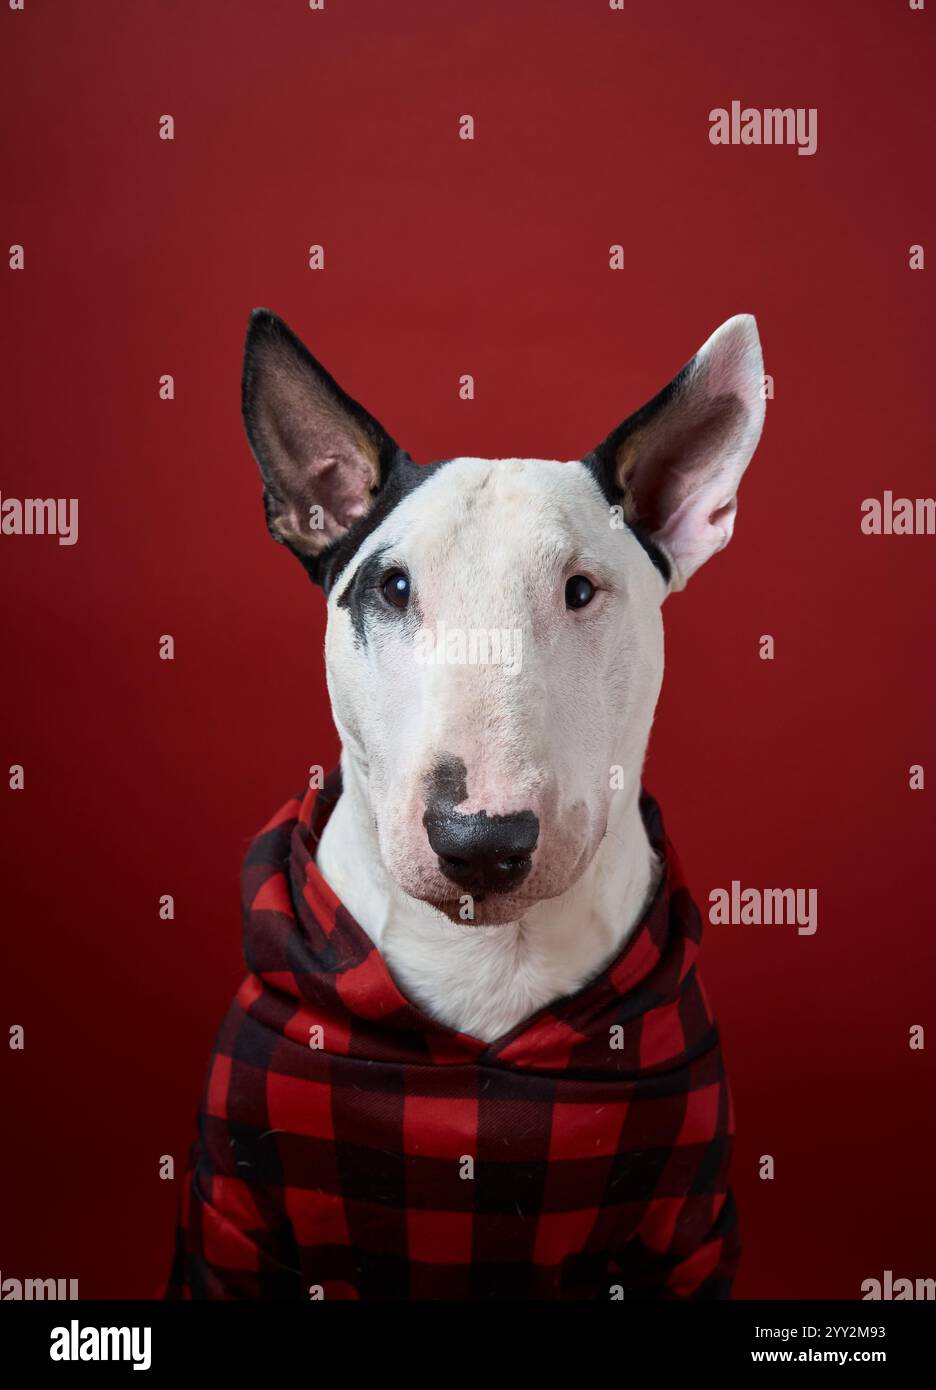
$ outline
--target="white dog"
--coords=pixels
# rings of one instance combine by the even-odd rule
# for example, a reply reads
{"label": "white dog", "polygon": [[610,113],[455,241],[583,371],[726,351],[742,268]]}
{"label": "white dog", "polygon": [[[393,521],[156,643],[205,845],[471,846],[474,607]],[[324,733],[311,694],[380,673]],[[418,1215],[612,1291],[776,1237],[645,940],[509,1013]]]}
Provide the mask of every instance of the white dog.
{"label": "white dog", "polygon": [[373,940],[401,989],[428,1014],[463,1032],[492,1041],[546,1004],[577,991],[622,949],[654,892],[657,866],[638,807],[644,758],[663,673],[662,601],[732,537],[739,483],[761,434],[765,408],[760,344],[753,316],[739,314],[722,325],[667,387],[579,461],[459,458],[420,467],[337,385],[278,317],[259,309],[252,317],[245,359],[244,412],[250,442],[263,474],[268,525],[275,538],[293,550],[328,596],[326,677],[342,746],[343,791],[318,847],[317,866],[348,910]]}

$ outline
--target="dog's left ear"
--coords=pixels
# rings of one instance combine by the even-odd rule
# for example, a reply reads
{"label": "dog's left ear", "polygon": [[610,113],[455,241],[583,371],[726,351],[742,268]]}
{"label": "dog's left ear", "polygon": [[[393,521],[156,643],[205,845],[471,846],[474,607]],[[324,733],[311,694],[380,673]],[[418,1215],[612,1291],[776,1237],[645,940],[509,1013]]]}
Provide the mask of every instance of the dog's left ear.
{"label": "dog's left ear", "polygon": [[272,536],[297,554],[313,578],[327,588],[329,560],[340,540],[368,515],[391,476],[416,467],[369,412],[348,396],[281,319],[266,309],[256,309],[251,316],[245,347],[242,392],[243,416],[248,438],[262,475],[267,523]]}
{"label": "dog's left ear", "polygon": [[760,437],[765,413],[762,355],[755,318],[740,314],[723,323],[665,389],[612,432],[585,460],[608,497],[624,504],[626,518],[640,526],[666,553],[673,565],[671,588],[680,590],[695,570],[730,541],[734,524],[739,483]]}

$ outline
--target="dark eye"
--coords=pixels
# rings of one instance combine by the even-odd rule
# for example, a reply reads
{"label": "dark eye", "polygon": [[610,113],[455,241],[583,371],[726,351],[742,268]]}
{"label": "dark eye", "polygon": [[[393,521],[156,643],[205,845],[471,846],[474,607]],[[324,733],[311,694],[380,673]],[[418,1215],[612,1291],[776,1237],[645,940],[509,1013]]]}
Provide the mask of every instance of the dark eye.
{"label": "dark eye", "polygon": [[582,609],[590,603],[595,594],[596,590],[590,580],[580,575],[575,575],[568,580],[565,587],[565,601],[568,609]]}
{"label": "dark eye", "polygon": [[409,577],[401,571],[392,571],[382,579],[381,589],[384,596],[390,604],[399,609],[406,609],[410,594],[410,584]]}

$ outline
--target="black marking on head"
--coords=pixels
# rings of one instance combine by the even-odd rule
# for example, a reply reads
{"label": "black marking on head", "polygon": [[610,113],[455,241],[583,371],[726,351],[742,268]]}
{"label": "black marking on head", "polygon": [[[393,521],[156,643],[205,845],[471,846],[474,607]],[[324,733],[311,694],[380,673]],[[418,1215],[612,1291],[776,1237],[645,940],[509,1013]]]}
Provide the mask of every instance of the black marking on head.
{"label": "black marking on head", "polygon": [[337,601],[337,606],[347,609],[355,634],[356,643],[365,644],[367,635],[365,616],[366,609],[371,608],[375,603],[377,585],[384,568],[384,559],[389,547],[383,546],[375,550],[357,569]]}
{"label": "black marking on head", "polygon": [[355,645],[362,646],[367,642],[369,626],[372,621],[381,621],[404,626],[411,634],[420,626],[421,618],[417,596],[413,593],[407,606],[403,610],[392,607],[381,593],[381,579],[396,567],[387,558],[392,548],[389,544],[376,549],[360,564],[337,600],[337,606],[347,609],[354,631]]}

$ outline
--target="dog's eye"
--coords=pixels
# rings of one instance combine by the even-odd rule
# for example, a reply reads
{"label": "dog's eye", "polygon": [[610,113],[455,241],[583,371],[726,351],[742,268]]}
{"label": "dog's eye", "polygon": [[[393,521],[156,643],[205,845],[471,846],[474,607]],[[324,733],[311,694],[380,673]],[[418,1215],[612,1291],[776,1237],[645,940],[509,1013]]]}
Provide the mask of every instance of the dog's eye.
{"label": "dog's eye", "polygon": [[381,585],[382,593],[389,603],[398,609],[405,609],[408,603],[410,592],[410,584],[409,577],[401,571],[393,571],[384,577]]}
{"label": "dog's eye", "polygon": [[594,585],[585,576],[575,575],[568,580],[565,587],[565,601],[568,609],[582,609],[590,603],[596,592]]}

